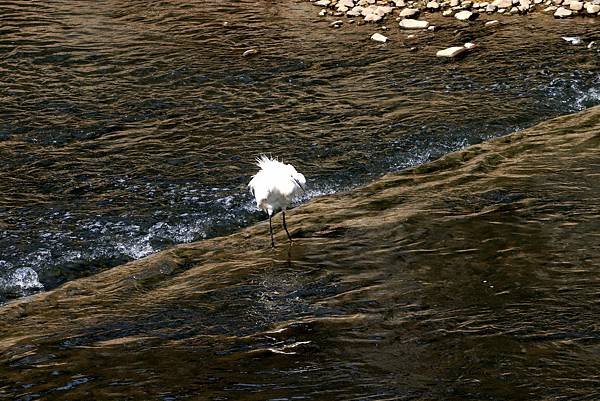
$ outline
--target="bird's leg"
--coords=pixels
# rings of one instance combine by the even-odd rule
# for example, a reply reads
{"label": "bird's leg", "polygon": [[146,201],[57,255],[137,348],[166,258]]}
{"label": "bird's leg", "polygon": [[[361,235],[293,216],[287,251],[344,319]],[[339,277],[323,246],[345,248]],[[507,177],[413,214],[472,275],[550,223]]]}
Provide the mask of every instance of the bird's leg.
{"label": "bird's leg", "polygon": [[287,234],[288,238],[291,243],[292,239],[292,238],[287,228],[285,218],[285,211],[283,210],[282,209],[283,226]]}
{"label": "bird's leg", "polygon": [[272,223],[272,216],[270,212],[269,215],[269,227],[270,231],[271,245],[273,249],[275,247],[274,242],[273,236]]}

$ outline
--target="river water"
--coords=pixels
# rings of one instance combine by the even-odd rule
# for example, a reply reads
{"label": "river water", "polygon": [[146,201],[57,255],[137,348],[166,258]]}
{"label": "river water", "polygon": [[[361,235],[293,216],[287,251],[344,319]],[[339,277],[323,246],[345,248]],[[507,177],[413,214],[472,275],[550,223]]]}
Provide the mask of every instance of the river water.
{"label": "river water", "polygon": [[[438,193],[421,190],[422,200],[411,198],[411,187],[389,199],[362,200],[376,195],[355,190],[389,172],[424,163],[456,150],[600,103],[600,67],[598,50],[568,44],[560,36],[581,36],[585,43],[600,39],[597,19],[557,21],[545,16],[505,18],[499,27],[485,28],[482,21],[469,24],[431,16],[439,31],[408,34],[391,27],[385,46],[368,40],[374,27],[347,25],[336,31],[306,2],[93,2],[66,1],[47,4],[36,2],[0,2],[0,94],[0,301],[60,288],[5,305],[3,329],[0,397],[28,399],[567,399],[595,399],[598,296],[594,262],[598,261],[596,158],[597,110],[584,120],[561,120],[545,126],[557,132],[578,129],[581,146],[556,141],[557,150],[525,139],[521,149],[502,155],[513,168],[504,179],[452,194],[451,179],[424,168],[423,179],[442,192],[440,203],[429,203]],[[301,201],[310,203],[290,220],[299,245],[269,253],[264,224],[223,240],[216,238],[123,265],[174,245],[232,234],[263,219],[246,189],[256,155],[271,153],[295,165],[309,180],[309,190]],[[470,40],[480,46],[461,61],[436,60],[436,50]],[[457,185],[498,164],[495,156],[466,172],[449,163]],[[348,230],[344,213],[374,229]],[[260,49],[253,58],[240,56],[248,48]],[[301,219],[302,210],[321,228]],[[549,151],[561,164],[541,157]],[[237,256],[241,241],[250,249]],[[407,211],[393,208],[401,199]],[[490,155],[503,145],[492,143]]]}

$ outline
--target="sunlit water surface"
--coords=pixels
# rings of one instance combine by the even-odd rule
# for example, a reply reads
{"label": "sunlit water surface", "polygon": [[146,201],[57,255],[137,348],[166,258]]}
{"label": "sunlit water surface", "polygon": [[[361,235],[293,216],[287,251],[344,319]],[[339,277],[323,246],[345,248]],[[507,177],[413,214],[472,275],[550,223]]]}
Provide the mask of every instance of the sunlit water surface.
{"label": "sunlit water surface", "polygon": [[[598,254],[598,110],[593,108],[584,118],[552,122],[539,132],[553,131],[552,135],[511,144],[494,143],[472,162],[468,153],[419,171],[419,179],[403,178],[356,190],[387,173],[431,161],[450,152],[597,104],[600,99],[599,50],[569,45],[560,36],[581,36],[585,43],[600,39],[597,19],[558,21],[546,16],[505,18],[498,28],[484,28],[485,16],[470,24],[433,16],[426,17],[441,28],[409,38],[390,21],[385,46],[368,40],[375,27],[347,25],[336,31],[306,2],[70,2],[1,2],[0,69],[0,302],[66,284],[56,290],[10,303],[0,309],[0,398],[23,399],[249,399],[598,400]],[[256,155],[270,153],[292,163],[309,178],[309,190],[300,202],[313,202],[291,213],[290,226],[297,240],[289,251],[278,231],[279,248],[270,252],[265,224],[239,232],[262,219],[246,189]],[[436,50],[473,40],[480,46],[463,60],[436,60]],[[234,237],[217,238],[123,265],[174,245],[235,233]],[[260,49],[253,58],[240,56],[248,48]],[[320,196],[351,190],[347,195]]]}

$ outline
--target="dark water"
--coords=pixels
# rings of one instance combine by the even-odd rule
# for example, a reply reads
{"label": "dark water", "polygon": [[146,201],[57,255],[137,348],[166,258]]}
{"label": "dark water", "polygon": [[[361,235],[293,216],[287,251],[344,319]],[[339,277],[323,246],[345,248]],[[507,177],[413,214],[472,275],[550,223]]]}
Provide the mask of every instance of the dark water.
{"label": "dark water", "polygon": [[[598,263],[600,259],[599,120],[598,108],[509,137],[450,155],[435,163],[379,180],[383,174],[430,161],[455,150],[596,105],[600,98],[599,49],[570,45],[559,37],[579,35],[587,42],[600,39],[597,19],[557,21],[545,16],[506,18],[498,29],[483,28],[483,21],[468,24],[435,16],[427,17],[442,29],[409,37],[392,26],[386,46],[368,40],[374,27],[348,25],[335,31],[305,2],[62,2],[0,2],[0,301],[40,292],[0,307],[0,399],[115,400],[233,399],[448,400],[600,400]],[[308,178],[310,190],[289,219],[296,242],[290,249],[278,231],[278,249],[269,250],[265,224],[243,229],[265,218],[255,208],[245,185],[255,170],[253,158],[269,152],[295,164]],[[467,41],[479,43],[477,50],[458,62],[435,59],[436,50]],[[255,57],[241,58],[244,49],[261,48]]]}
{"label": "dark water", "polygon": [[180,246],[3,306],[0,324],[0,396],[7,399],[256,400],[592,400],[599,398],[600,330],[597,317],[600,310],[600,186],[600,107],[581,114],[556,120],[501,140],[476,146],[398,175],[391,175],[350,193],[320,197],[291,212],[288,221],[296,241],[289,247],[280,229],[275,250],[268,248],[267,225],[263,223],[229,236]]}
{"label": "dark water", "polygon": [[[560,35],[581,35],[586,43],[598,38],[597,21],[582,19],[570,23],[541,18],[507,19],[499,29],[485,29],[482,22],[470,25],[439,18],[440,32],[417,33],[412,40],[395,28],[386,33],[393,40],[386,46],[367,40],[374,28],[349,26],[334,32],[308,3],[252,1],[232,2],[51,2],[1,2],[0,60],[2,105],[0,113],[0,298],[17,296],[139,258],[172,245],[229,233],[265,218],[254,207],[245,186],[255,169],[252,159],[260,153],[272,153],[297,166],[310,179],[310,197],[356,187],[388,172],[430,160],[455,149],[598,103],[600,87],[598,51],[567,44]],[[473,39],[481,48],[462,61],[450,62],[434,58],[437,49]],[[258,46],[260,53],[252,58],[241,58],[243,50]]]}

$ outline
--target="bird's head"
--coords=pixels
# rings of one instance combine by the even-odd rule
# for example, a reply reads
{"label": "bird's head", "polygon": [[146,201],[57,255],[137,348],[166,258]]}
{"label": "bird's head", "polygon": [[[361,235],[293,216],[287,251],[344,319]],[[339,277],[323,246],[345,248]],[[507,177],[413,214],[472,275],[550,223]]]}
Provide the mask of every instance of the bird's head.
{"label": "bird's head", "polygon": [[306,179],[305,179],[304,175],[298,172],[297,171],[292,165],[288,164],[288,169],[289,169],[292,180],[295,182],[297,186],[305,192]]}

